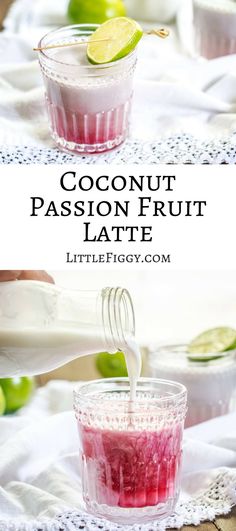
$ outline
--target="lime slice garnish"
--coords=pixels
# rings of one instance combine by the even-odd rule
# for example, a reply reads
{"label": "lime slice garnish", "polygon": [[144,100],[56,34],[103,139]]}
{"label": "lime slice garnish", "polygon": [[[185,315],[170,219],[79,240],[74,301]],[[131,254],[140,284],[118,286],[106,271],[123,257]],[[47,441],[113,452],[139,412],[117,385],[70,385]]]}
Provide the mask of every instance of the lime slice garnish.
{"label": "lime slice garnish", "polygon": [[106,378],[113,377],[124,377],[128,375],[126,365],[124,354],[122,352],[118,352],[115,354],[111,354],[104,352],[97,355],[96,362],[96,366],[101,375]]}
{"label": "lime slice garnish", "polygon": [[135,21],[126,17],[117,17],[104,22],[89,38],[87,49],[87,56],[89,61],[94,64],[104,64],[115,61],[124,57],[133,51],[136,46],[143,35],[143,31],[140,25]]}
{"label": "lime slice garnish", "polygon": [[209,361],[223,357],[220,353],[236,348],[236,330],[229,327],[220,327],[211,329],[204,332],[199,335],[188,345],[187,350],[191,355],[187,357],[189,360],[196,361]]}

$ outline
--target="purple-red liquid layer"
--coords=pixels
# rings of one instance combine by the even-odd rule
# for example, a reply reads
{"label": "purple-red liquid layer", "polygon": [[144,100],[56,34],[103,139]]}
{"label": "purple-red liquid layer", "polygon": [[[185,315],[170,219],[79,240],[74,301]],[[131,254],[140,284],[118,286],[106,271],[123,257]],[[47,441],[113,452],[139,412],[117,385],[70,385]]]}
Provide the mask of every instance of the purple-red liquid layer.
{"label": "purple-red liquid layer", "polygon": [[129,123],[130,101],[117,107],[102,112],[84,114],[59,105],[56,105],[47,100],[50,123],[52,132],[60,138],[64,139],[67,142],[71,142],[77,145],[91,145],[102,144],[114,141],[124,136],[127,132]]}
{"label": "purple-red liquid layer", "polygon": [[169,498],[174,498],[178,492],[181,457],[182,428],[180,424],[157,431],[111,431],[83,426],[79,422],[79,428],[83,451],[83,476],[85,497],[89,500],[102,504],[126,508],[134,508],[152,506],[167,502]]}

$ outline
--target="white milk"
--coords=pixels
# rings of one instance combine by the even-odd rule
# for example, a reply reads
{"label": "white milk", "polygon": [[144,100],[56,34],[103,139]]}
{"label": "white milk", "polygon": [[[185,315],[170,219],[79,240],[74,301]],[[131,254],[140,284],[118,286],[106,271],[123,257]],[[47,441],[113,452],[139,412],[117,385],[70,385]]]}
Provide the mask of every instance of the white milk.
{"label": "white milk", "polygon": [[[0,377],[6,377],[26,375],[35,375],[50,371],[63,365],[76,358],[102,351],[104,346],[99,335],[90,330],[78,331],[75,329],[56,328],[46,329],[11,329],[0,329]],[[132,402],[135,398],[137,381],[141,372],[141,354],[139,348],[134,340],[130,340],[127,345],[127,349],[124,351],[129,379],[130,379],[130,392]]]}
{"label": "white milk", "polygon": [[22,375],[34,375],[48,372],[61,366],[78,357],[101,351],[104,346],[99,336],[87,330],[81,331],[70,328],[52,328],[40,329],[26,328],[24,329],[0,329],[0,377],[6,377]]}
{"label": "white milk", "polygon": [[[48,72],[44,79],[48,99],[53,104],[57,106],[63,106],[68,113],[68,111],[82,114],[94,114],[107,111],[113,108],[119,107],[131,98],[133,90],[133,71],[127,66],[125,60],[123,64],[114,63],[112,68],[99,68],[93,67],[93,72],[86,56],[86,48],[83,46],[74,46],[76,47],[61,48],[51,51],[50,56],[55,60],[59,62],[58,75],[54,77],[54,71]],[[65,71],[63,76],[63,63],[65,63]],[[84,67],[81,69],[76,67]],[[66,69],[69,71],[68,75]]]}
{"label": "white milk", "polygon": [[[106,296],[100,292],[67,291],[50,284],[31,281],[22,281],[18,282],[0,283],[0,378],[24,375],[35,375],[51,371],[79,357],[108,350],[105,338],[108,322],[104,323],[101,317],[103,309],[102,302]],[[125,355],[131,390],[131,400],[134,400],[136,391],[136,383],[141,371],[141,355],[134,338],[129,338],[122,348]],[[118,350],[118,346],[112,343],[111,352]],[[115,287],[107,289],[115,292]],[[77,378],[81,378],[78,373]]]}
{"label": "white milk", "polygon": [[124,352],[126,363],[129,378],[130,382],[130,398],[131,402],[135,400],[137,382],[140,376],[141,372],[142,364],[142,360],[140,350],[136,342],[133,339],[128,341],[127,348]]}

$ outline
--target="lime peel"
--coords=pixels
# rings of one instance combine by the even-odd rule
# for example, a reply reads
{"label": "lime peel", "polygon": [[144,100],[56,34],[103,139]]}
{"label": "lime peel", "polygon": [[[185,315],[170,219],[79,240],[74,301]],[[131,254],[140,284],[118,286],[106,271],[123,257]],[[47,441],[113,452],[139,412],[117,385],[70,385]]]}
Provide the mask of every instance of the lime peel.
{"label": "lime peel", "polygon": [[87,56],[90,63],[100,65],[116,61],[130,54],[135,48],[143,35],[143,31],[140,25],[135,20],[125,17],[116,17],[105,22],[89,37],[87,49]]}
{"label": "lime peel", "polygon": [[0,415],[3,415],[5,411],[6,407],[6,402],[4,394],[1,385],[0,387]]}
{"label": "lime peel", "polygon": [[125,359],[123,352],[118,352],[115,354],[110,354],[106,352],[102,352],[97,355],[96,360],[96,365],[97,369],[101,375],[106,378],[113,377],[123,377],[128,375],[127,370]]}
{"label": "lime peel", "polygon": [[74,24],[100,24],[111,18],[115,17],[124,16],[126,15],[126,9],[124,4],[122,0],[70,0],[68,5],[68,9],[67,11],[69,20]]}
{"label": "lime peel", "polygon": [[5,399],[5,413],[12,413],[16,411],[27,404],[31,397],[35,387],[34,383],[34,379],[30,377],[14,377],[12,378],[8,378],[0,379],[0,388],[2,389]]}

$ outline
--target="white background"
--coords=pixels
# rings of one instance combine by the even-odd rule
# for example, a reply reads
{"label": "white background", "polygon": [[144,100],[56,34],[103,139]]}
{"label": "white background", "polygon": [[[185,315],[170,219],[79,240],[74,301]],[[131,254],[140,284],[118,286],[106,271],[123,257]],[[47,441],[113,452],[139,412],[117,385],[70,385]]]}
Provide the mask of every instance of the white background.
{"label": "white background", "polygon": [[[155,264],[144,267],[156,271],[162,269],[235,269],[236,261],[235,229],[236,213],[235,203],[236,193],[235,166],[130,166],[88,168],[90,166],[10,166],[4,167],[1,172],[0,185],[1,254],[0,259],[1,268],[16,268],[83,269],[95,271],[114,268],[122,270],[127,269],[131,271],[143,269],[144,265],[124,264],[116,265],[106,264],[66,264],[66,252],[76,253],[103,253],[112,251],[116,253],[171,253],[172,264]],[[136,192],[64,192],[59,185],[60,176],[67,170],[77,171],[78,175],[130,175],[154,174],[159,175],[176,175],[175,192],[152,192],[153,199],[166,201],[171,200],[206,200],[208,204],[205,217],[172,217],[138,218],[135,209],[131,208],[131,215],[127,218],[97,217],[94,224],[97,230],[104,225],[120,225],[153,224],[153,243],[147,243],[83,243],[83,223],[86,217],[30,217],[31,205],[30,196],[43,196],[48,204],[52,199],[58,203],[65,200],[92,200],[96,201],[133,199]],[[143,195],[151,195],[145,191]]]}
{"label": "white background", "polygon": [[[62,286],[80,289],[99,289],[106,285],[127,287],[131,292],[135,307],[138,339],[144,343],[175,340],[187,340],[208,327],[224,325],[236,326],[236,255],[235,232],[236,210],[235,205],[236,191],[235,168],[231,166],[196,166],[106,167],[90,168],[86,166],[27,166],[11,166],[2,168],[0,180],[1,249],[0,268],[48,269],[52,273],[56,282]],[[153,218],[153,244],[81,244],[81,224],[85,218],[30,217],[30,195],[37,195],[57,201],[68,200],[94,200],[131,199],[131,193],[117,194],[80,194],[76,192],[67,193],[60,190],[59,180],[62,173],[70,169],[80,175],[157,174],[174,174],[178,177],[174,193],[153,193],[153,198],[160,200],[207,200],[208,205],[205,218]],[[172,264],[147,266],[131,264],[112,265],[98,264],[89,265],[65,264],[65,251],[77,253],[111,252],[167,252],[172,254]],[[135,224],[141,220],[133,215],[130,219],[120,218],[119,223]],[[108,225],[108,218],[103,218],[99,225]],[[111,226],[114,220],[109,218]]]}
{"label": "white background", "polygon": [[90,271],[57,271],[50,271],[56,283],[64,287],[80,289],[99,289],[105,286],[123,286],[129,289],[134,303],[136,322],[136,335],[141,344],[150,345],[151,343],[180,342],[188,341],[205,329],[217,326],[231,326],[236,328],[236,273],[232,271],[143,271],[105,271],[99,271],[94,274]]}

